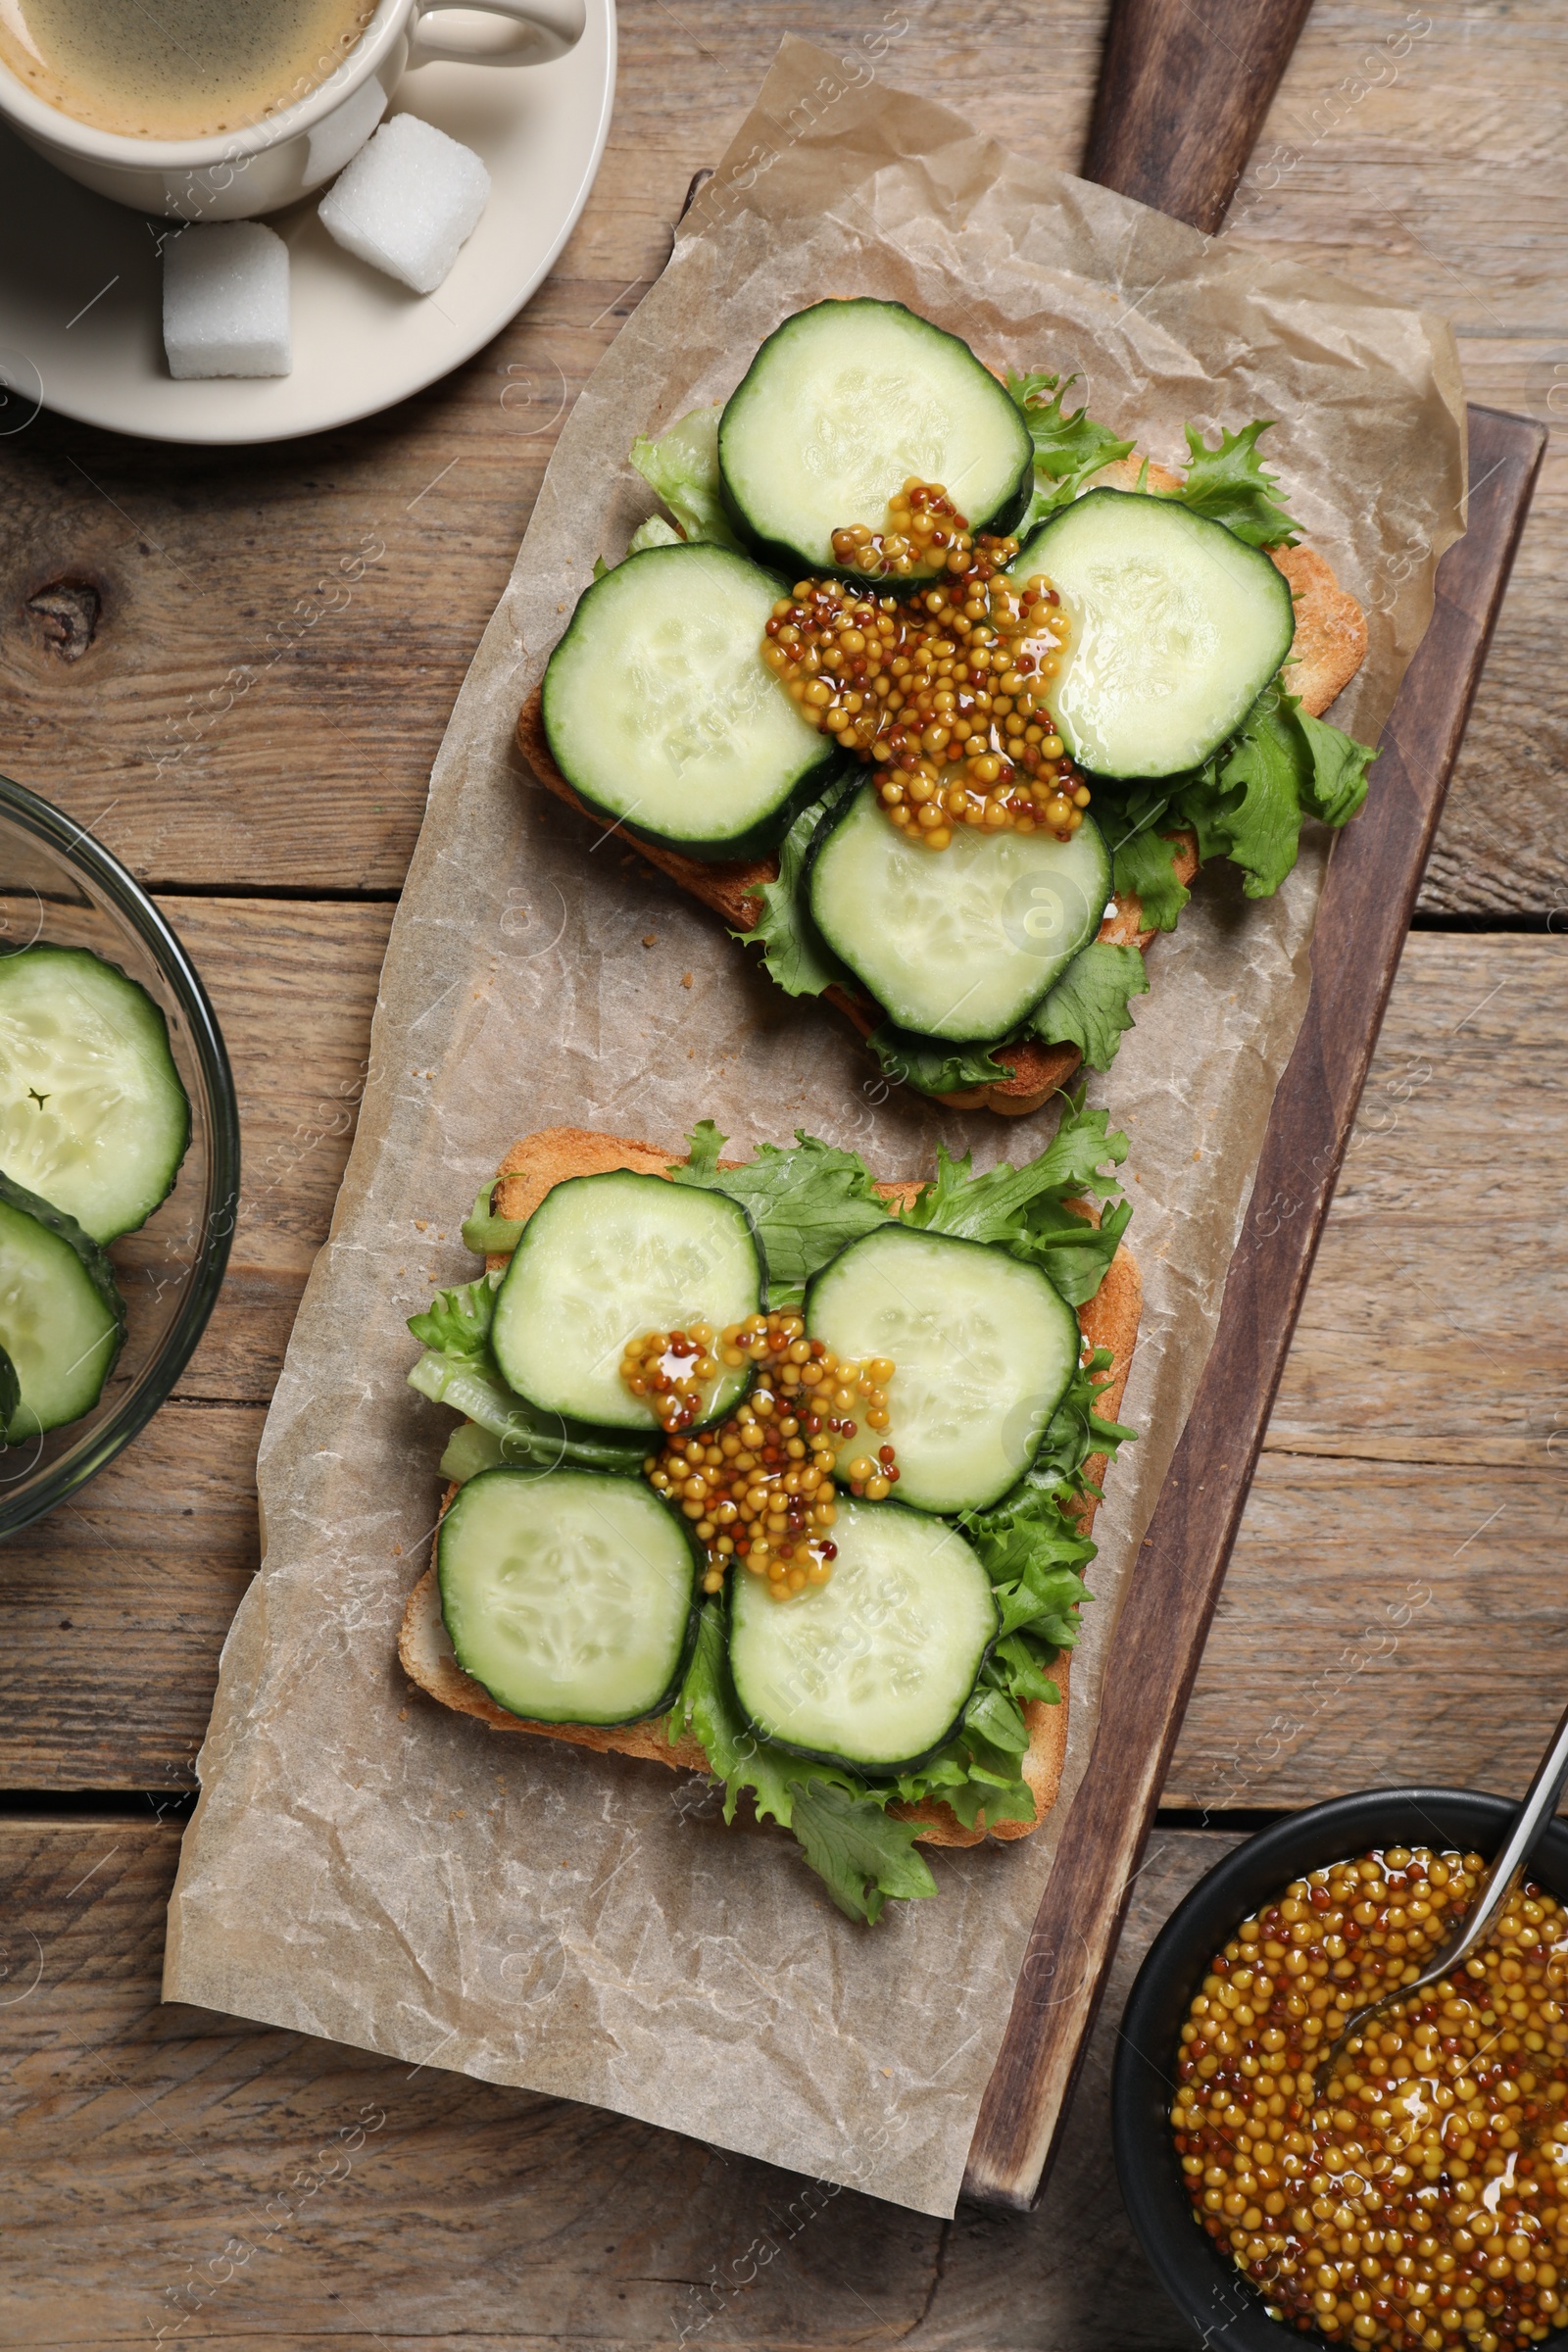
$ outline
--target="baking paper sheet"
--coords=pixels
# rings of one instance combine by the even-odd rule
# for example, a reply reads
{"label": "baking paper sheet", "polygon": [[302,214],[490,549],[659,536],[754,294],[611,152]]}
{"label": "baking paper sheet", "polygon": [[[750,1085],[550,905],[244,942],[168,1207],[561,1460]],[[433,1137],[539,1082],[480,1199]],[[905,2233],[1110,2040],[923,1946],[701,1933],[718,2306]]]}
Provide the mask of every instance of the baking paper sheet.
{"label": "baking paper sheet", "polygon": [[790,40],[659,281],[597,370],[564,430],[516,565],[454,710],[386,957],[363,1114],[329,1240],[313,1272],[260,1450],[267,1559],[230,1631],[170,1918],[165,1995],[613,2109],[938,2215],[952,2211],[1027,1936],[1090,1743],[1120,1593],[1200,1376],[1273,1092],[1301,1017],[1327,839],[1314,833],[1278,898],[1249,904],[1227,871],[1205,878],[1174,937],[1155,944],[1135,1029],[1093,1091],[1133,1140],[1127,1175],[1148,1303],[1123,1415],[1145,1433],[1112,1472],[1073,1683],[1063,1798],[1036,1836],[1005,1847],[934,1854],[939,1898],[893,1907],[874,1932],[842,1919],[780,1832],[723,1828],[710,1788],[662,1768],[489,1731],[411,1691],[394,1660],[399,1612],[425,1563],[449,1415],[409,1391],[407,1314],[473,1270],[457,1226],[514,1136],[554,1123],[593,1126],[675,1149],[704,1115],[744,1148],[806,1125],[892,1177],[928,1172],[938,1136],[986,1164],[1041,1150],[1055,1122],[959,1115],[881,1083],[833,1014],[776,994],[713,919],[541,792],[514,750],[513,723],[599,553],[613,560],[653,501],[624,459],[632,440],[729,391],[779,318],[827,294],[895,296],[965,336],[990,364],[1076,372],[1095,412],[1158,460],[1181,461],[1181,424],[1280,420],[1265,447],[1306,534],[1370,610],[1372,654],[1335,717],[1362,734],[1379,727],[1430,610],[1434,561],[1460,526],[1463,415],[1452,346],[1442,324],[1300,270],[1251,261],[1113,194],[1018,160],[947,110],[882,87],[861,49],[842,60]]}

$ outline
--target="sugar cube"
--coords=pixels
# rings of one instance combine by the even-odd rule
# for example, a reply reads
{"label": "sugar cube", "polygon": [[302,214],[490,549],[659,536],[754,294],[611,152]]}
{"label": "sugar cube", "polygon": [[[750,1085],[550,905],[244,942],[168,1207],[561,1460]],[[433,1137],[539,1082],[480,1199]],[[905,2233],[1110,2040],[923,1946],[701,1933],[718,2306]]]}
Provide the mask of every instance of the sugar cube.
{"label": "sugar cube", "polygon": [[291,372],[289,253],[281,237],[259,221],[238,221],[187,226],[165,244],[163,285],[164,343],[172,375],[178,379],[278,376]]}
{"label": "sugar cube", "polygon": [[346,250],[422,294],[440,287],[482,214],[491,186],[488,172],[476,154],[421,119],[404,112],[384,123],[348,166],[318,209],[324,227]]}

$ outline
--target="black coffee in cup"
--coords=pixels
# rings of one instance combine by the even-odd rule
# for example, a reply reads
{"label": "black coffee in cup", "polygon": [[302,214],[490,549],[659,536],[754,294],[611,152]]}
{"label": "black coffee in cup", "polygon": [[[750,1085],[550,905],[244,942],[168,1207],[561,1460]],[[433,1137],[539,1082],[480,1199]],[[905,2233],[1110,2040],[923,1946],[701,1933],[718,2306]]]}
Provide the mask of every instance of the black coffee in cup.
{"label": "black coffee in cup", "polygon": [[374,14],[375,0],[5,0],[0,7],[0,61],[39,98],[95,129],[132,137],[184,141],[242,130],[302,100],[328,78],[358,43]]}

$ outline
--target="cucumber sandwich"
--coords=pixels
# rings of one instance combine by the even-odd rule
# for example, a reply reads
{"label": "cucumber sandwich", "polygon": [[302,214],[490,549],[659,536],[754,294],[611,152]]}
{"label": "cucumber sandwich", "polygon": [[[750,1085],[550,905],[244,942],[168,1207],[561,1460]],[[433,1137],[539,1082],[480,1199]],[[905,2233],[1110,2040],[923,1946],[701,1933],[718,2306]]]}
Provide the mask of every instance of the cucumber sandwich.
{"label": "cucumber sandwich", "polygon": [[521,749],[546,786],[615,830],[720,914],[788,994],[825,997],[865,1035],[887,1077],[960,1107],[1034,1110],[1080,1063],[1107,1067],[1148,985],[1143,951],[1178,918],[1201,859],[1234,861],[1250,896],[1271,895],[1294,865],[1304,820],[1343,825],[1364,801],[1371,753],[1321,717],[1364,658],[1365,618],[1322,558],[1302,546],[1257,453],[1265,419],[1207,443],[1192,425],[1182,472],[1153,466],[1040,372],[998,379],[960,340],[897,302],[824,301],[785,320],[763,344],[729,401],[635,445],[630,459],[664,503],[585,591],[517,726]]}
{"label": "cucumber sandwich", "polygon": [[83,1417],[96,1406],[125,1337],[125,1309],[104,1246],[143,1224],[172,1187],[190,1139],[190,1105],[172,1058],[165,1015],[139,984],[88,949],[39,942],[0,958],[0,1445],[27,1443]]}
{"label": "cucumber sandwich", "polygon": [[1105,1460],[1133,1434],[1114,1420],[1138,1325],[1140,1282],[1121,1239],[1130,1211],[1114,1173],[1127,1147],[1078,1097],[1040,1158],[979,1174],[942,1152],[930,1183],[876,1184],[856,1155],[806,1136],[736,1165],[707,1121],[677,1162],[644,1144],[553,1129],[515,1146],[464,1230],[487,1270],[410,1320],[423,1350],[410,1377],[417,1392],[462,1413],[440,1462],[450,1486],[430,1566],[407,1604],[399,1651],[409,1675],[436,1699],[492,1725],[709,1774],[724,1784],[726,1821],[748,1791],[756,1814],[792,1831],[842,1911],[874,1922],[888,1899],[937,1891],[916,1846],[1026,1836],[1053,1802],[1064,1750],[1066,1670],[1094,1547],[1089,1532]]}

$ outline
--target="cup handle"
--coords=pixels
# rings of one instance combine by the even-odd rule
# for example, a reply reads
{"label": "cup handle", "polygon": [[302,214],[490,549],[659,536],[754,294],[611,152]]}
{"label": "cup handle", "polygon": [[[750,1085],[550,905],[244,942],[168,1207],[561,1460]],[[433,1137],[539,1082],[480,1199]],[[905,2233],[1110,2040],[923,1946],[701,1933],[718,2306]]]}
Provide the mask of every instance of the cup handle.
{"label": "cup handle", "polygon": [[[585,25],[585,0],[419,0],[410,25],[409,71],[433,61],[518,66],[548,62],[566,54],[579,40]],[[485,29],[454,23],[445,33],[436,28],[442,17],[470,18],[477,13],[497,22]]]}

